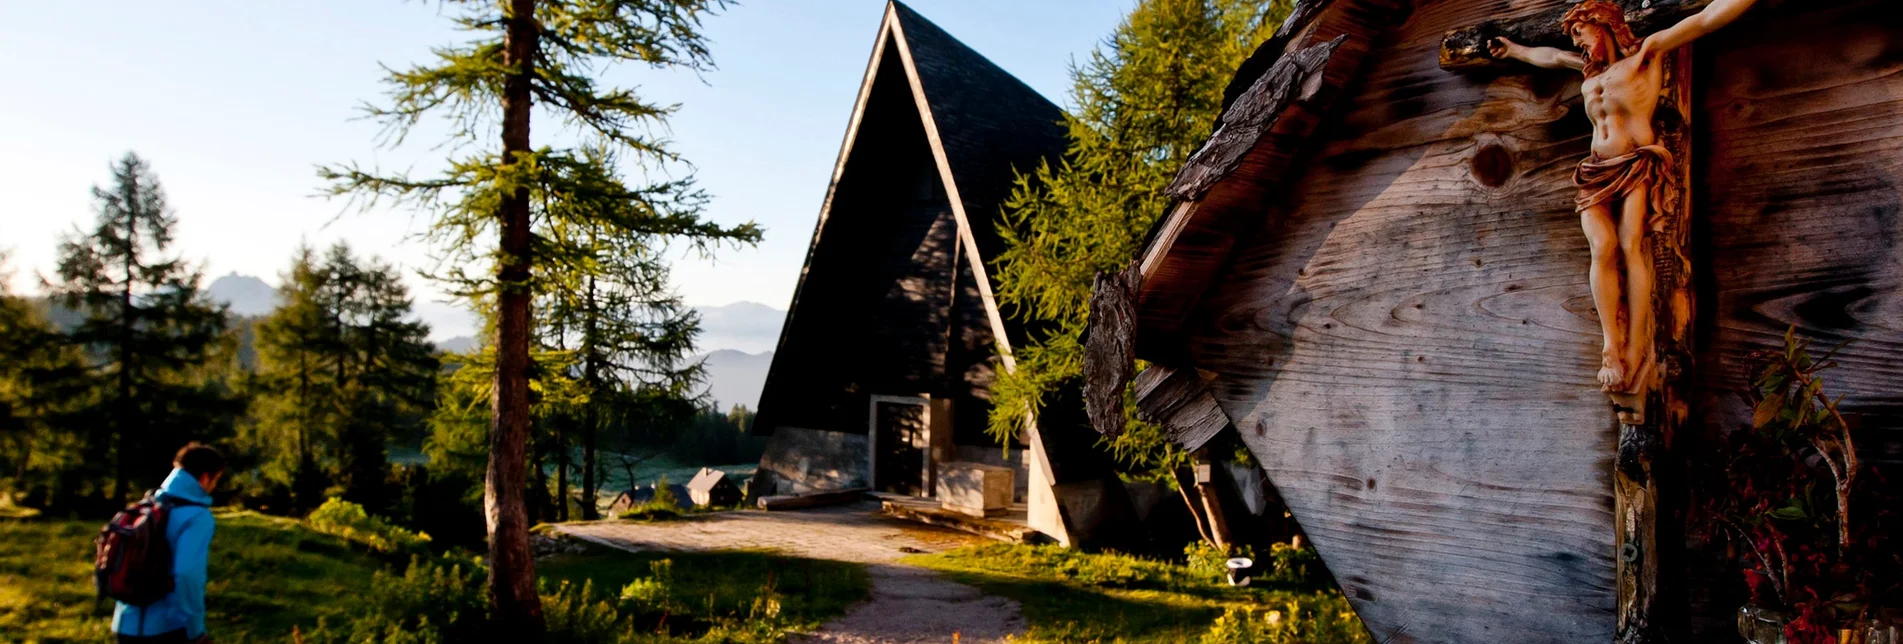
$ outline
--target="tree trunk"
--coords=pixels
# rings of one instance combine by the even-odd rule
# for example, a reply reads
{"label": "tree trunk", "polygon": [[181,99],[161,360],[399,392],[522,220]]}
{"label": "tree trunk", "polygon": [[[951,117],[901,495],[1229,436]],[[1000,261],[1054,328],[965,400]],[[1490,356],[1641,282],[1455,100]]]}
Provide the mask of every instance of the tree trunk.
{"label": "tree trunk", "polygon": [[1209,536],[1214,545],[1220,550],[1227,552],[1233,543],[1228,525],[1217,490],[1213,482],[1213,465],[1204,450],[1198,450],[1195,455],[1195,483],[1209,527]]}
{"label": "tree trunk", "polygon": [[[531,235],[529,190],[523,185],[503,200],[499,213],[501,242],[498,269],[497,365],[492,397],[491,452],[485,479],[485,511],[489,536],[488,591],[496,641],[539,642],[545,626],[536,589],[525,496],[526,444],[529,426],[529,367]],[[516,155],[530,153],[531,81],[539,27],[534,18],[535,0],[509,0],[503,62],[513,68],[503,87],[502,167],[517,164]]]}
{"label": "tree trunk", "polygon": [[556,486],[552,501],[554,502],[554,517],[556,521],[568,521],[568,511],[569,489],[567,482],[568,461],[570,456],[564,428],[566,419],[559,419],[554,423],[555,431],[555,448]]}
{"label": "tree trunk", "polygon": [[595,280],[592,276],[588,278],[585,304],[587,308],[583,335],[584,379],[589,388],[589,400],[584,409],[582,433],[583,460],[582,465],[581,518],[585,520],[595,520],[600,518],[597,506],[596,470],[596,437],[598,429],[601,388],[598,379],[598,359],[595,351]]}

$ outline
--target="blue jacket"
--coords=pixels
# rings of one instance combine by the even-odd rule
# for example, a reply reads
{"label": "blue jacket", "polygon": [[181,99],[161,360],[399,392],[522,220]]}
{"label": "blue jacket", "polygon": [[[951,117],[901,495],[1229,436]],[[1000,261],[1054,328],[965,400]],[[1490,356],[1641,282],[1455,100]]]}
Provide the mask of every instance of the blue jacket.
{"label": "blue jacket", "polygon": [[173,551],[175,590],[151,605],[139,607],[117,602],[112,629],[118,634],[147,636],[164,634],[183,628],[190,639],[200,638],[206,633],[204,601],[209,550],[214,531],[214,519],[209,509],[212,499],[193,476],[180,469],[174,469],[161,486],[159,496],[161,501],[169,497],[198,505],[171,504],[165,535]]}

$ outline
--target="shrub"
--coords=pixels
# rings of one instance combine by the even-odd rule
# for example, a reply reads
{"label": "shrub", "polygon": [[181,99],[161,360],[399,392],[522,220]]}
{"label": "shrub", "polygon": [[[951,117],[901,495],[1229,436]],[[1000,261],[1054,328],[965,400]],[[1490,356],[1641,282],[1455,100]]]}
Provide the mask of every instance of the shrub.
{"label": "shrub", "polygon": [[293,640],[310,644],[409,644],[413,643],[481,641],[486,625],[486,599],[480,567],[458,563],[442,564],[414,558],[401,577],[378,572],[370,589],[372,596],[362,612],[335,629],[323,620],[308,634],[294,634]]}
{"label": "shrub", "polygon": [[650,562],[650,576],[633,580],[622,589],[620,599],[625,609],[635,612],[654,612],[665,611],[670,608],[670,594],[672,590],[672,559],[662,559]]}
{"label": "shrub", "polygon": [[332,497],[307,517],[307,523],[317,531],[342,537],[380,552],[392,554],[415,554],[425,552],[430,539],[427,534],[407,530],[387,523],[382,519],[369,514],[360,505]]}
{"label": "shrub", "polygon": [[1281,610],[1271,610],[1260,613],[1248,608],[1228,608],[1199,640],[1199,644],[1365,644],[1373,641],[1344,599],[1336,597],[1313,605],[1306,609],[1296,602],[1290,602]]}
{"label": "shrub", "polygon": [[631,639],[629,625],[614,604],[596,599],[592,580],[584,582],[579,588],[565,581],[560,582],[553,593],[544,591],[541,595],[543,612],[547,628],[544,641],[554,643],[593,644],[610,644]]}

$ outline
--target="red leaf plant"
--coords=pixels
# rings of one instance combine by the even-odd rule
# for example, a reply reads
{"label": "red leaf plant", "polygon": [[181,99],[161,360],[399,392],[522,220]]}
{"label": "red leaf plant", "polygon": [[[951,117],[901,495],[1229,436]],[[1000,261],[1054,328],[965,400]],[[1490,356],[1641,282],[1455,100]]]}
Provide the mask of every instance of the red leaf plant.
{"label": "red leaf plant", "polygon": [[1876,490],[1859,482],[1877,473],[1858,460],[1850,424],[1839,410],[1839,400],[1827,397],[1820,373],[1834,366],[1835,349],[1820,359],[1811,357],[1808,341],[1798,339],[1793,326],[1780,350],[1761,350],[1747,356],[1751,385],[1743,395],[1753,411],[1751,425],[1717,438],[1718,456],[1694,508],[1695,528],[1708,543],[1722,543],[1740,569],[1754,605],[1782,610],[1791,617],[1784,634],[1794,644],[1840,644],[1836,631],[1869,615],[1872,600],[1895,590],[1898,554],[1883,542],[1888,536],[1873,526],[1888,522],[1891,503],[1875,502]]}

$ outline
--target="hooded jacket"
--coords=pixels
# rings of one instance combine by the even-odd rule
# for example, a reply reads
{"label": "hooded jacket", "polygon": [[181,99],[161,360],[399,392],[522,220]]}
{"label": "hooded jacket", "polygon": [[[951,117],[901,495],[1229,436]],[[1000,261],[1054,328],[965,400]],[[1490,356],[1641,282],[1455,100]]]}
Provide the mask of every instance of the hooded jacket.
{"label": "hooded jacket", "polygon": [[160,487],[158,498],[161,502],[170,501],[165,535],[173,551],[174,590],[154,603],[143,607],[117,603],[113,620],[113,631],[118,634],[142,636],[162,635],[184,628],[188,639],[197,639],[206,633],[204,603],[209,547],[214,531],[214,519],[209,509],[212,499],[193,476],[181,469],[175,468]]}

